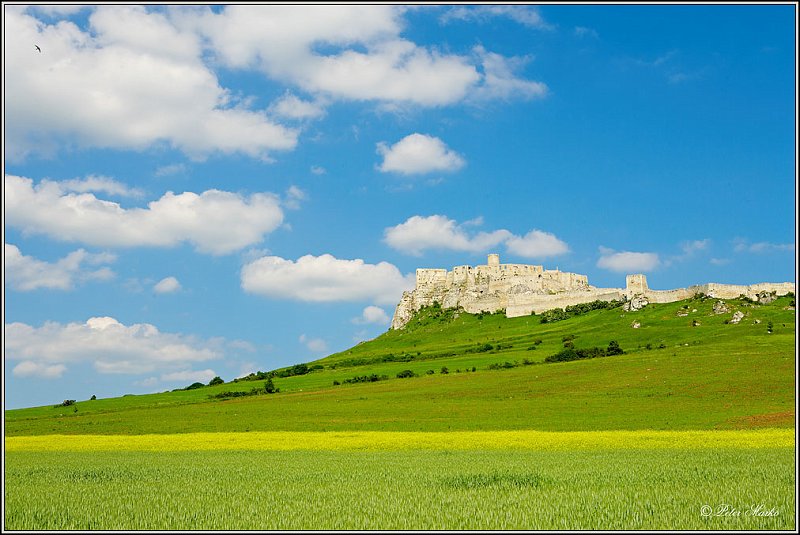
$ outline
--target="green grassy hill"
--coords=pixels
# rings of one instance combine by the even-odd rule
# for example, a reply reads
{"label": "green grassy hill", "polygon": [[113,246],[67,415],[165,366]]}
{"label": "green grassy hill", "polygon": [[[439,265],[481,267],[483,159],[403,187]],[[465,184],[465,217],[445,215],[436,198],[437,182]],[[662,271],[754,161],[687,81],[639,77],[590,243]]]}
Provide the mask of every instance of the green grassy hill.
{"label": "green grassy hill", "polygon": [[[79,402],[70,407],[44,407],[5,411],[6,436],[49,434],[129,434],[204,431],[274,431],[369,430],[426,431],[514,429],[562,430],[691,429],[790,427],[794,425],[795,333],[794,297],[789,295],[764,306],[734,299],[727,301],[729,313],[714,314],[714,299],[700,299],[646,307],[633,313],[620,308],[597,310],[557,322],[541,324],[541,315],[507,319],[501,315],[475,315],[434,308],[422,310],[404,330],[390,331],[370,341],[312,363],[321,367],[303,375],[273,378],[280,392],[214,400],[211,396],[225,392],[247,392],[264,387],[264,380],[234,382],[191,390]],[[578,349],[607,346],[614,339],[625,354],[570,362],[544,363],[545,358],[564,349],[565,340]],[[348,385],[345,380],[375,374],[389,379]],[[727,323],[736,309],[746,314],[739,324]],[[403,370],[411,370],[417,377],[397,378]]]}

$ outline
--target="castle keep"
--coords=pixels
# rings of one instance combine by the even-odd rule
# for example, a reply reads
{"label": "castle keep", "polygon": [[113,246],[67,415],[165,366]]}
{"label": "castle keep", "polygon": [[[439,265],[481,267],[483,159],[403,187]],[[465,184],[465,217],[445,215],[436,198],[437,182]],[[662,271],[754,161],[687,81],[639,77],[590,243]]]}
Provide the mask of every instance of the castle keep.
{"label": "castle keep", "polygon": [[614,300],[626,301],[636,297],[641,297],[652,303],[667,303],[690,298],[697,293],[703,293],[712,297],[730,299],[744,295],[753,299],[766,292],[781,295],[795,291],[795,283],[762,283],[748,286],[711,283],[672,290],[650,290],[644,274],[627,275],[625,288],[597,288],[589,285],[587,276],[555,270],[546,270],[540,265],[501,264],[498,254],[488,254],[487,265],[471,266],[456,266],[450,271],[443,269],[416,269],[416,289],[404,293],[395,311],[391,327],[395,329],[403,328],[418,309],[438,302],[445,308],[462,307],[467,313],[493,312],[504,309],[507,317],[515,317],[597,300],[609,301]]}

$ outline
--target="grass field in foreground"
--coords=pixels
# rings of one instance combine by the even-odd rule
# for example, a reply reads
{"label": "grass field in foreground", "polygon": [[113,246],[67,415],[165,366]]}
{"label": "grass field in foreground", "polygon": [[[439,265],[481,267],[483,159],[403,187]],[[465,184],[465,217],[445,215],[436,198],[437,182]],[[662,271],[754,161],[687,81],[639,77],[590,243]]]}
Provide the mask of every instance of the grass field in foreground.
{"label": "grass field in foreground", "polygon": [[6,452],[5,528],[10,530],[279,529],[681,529],[787,530],[795,528],[795,465],[793,448],[741,448],[543,451],[418,451],[204,451]]}

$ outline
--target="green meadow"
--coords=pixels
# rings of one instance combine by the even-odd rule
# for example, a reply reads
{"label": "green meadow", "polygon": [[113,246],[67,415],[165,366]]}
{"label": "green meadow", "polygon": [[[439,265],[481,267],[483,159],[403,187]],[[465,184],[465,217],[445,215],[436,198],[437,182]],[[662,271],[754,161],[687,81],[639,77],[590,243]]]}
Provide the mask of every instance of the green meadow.
{"label": "green meadow", "polygon": [[[541,323],[541,314],[509,319],[500,314],[473,315],[431,307],[420,312],[404,330],[392,331],[311,364],[307,374],[272,378],[279,393],[264,393],[264,380],[239,381],[189,390],[81,401],[69,406],[51,406],[5,411],[7,529],[790,529],[794,528],[795,329],[794,295],[766,304],[728,299],[729,313],[714,314],[714,300],[701,298],[625,312],[620,308],[596,310],[551,323]],[[359,433],[431,433],[516,431],[601,434],[616,431],[633,432],[625,443],[594,449],[503,446],[489,448],[479,443],[458,448],[350,449],[341,446],[273,451],[247,445],[247,434],[293,432],[362,437]],[[754,437],[753,430],[782,434],[782,441],[721,439],[701,450],[678,440],[659,450],[646,447],[636,433],[700,431]],[[219,450],[146,451],[134,445],[141,435],[169,436],[187,433],[209,433],[228,444]],[[58,435],[108,436],[117,447],[91,452],[76,446],[37,451],[27,437],[58,441]],[[545,362],[571,344],[575,350],[607,347],[614,340],[625,353],[565,362]],[[737,309],[746,315],[739,324],[728,322]],[[220,400],[222,392],[254,393]],[[372,376],[376,382],[346,382]]]}

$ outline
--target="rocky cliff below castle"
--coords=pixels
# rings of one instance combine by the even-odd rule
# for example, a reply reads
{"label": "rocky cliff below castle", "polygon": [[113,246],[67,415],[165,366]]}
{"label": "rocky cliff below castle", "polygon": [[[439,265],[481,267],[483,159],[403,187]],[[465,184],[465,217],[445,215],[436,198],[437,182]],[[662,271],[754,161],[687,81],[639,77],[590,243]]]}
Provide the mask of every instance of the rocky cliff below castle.
{"label": "rocky cliff below castle", "polygon": [[648,287],[646,277],[641,274],[627,275],[625,288],[599,288],[589,285],[587,276],[555,270],[545,270],[541,265],[501,264],[497,254],[489,254],[486,265],[454,267],[451,271],[444,269],[416,269],[416,289],[404,293],[395,311],[391,329],[402,329],[419,309],[437,302],[445,308],[461,308],[467,313],[493,312],[504,309],[507,317],[515,317],[597,300],[608,301],[616,300],[643,303],[667,303],[690,298],[698,293],[722,299],[738,298],[741,294],[754,300],[765,294],[784,295],[795,290],[795,283],[761,283],[748,286],[710,283],[672,290],[653,290]]}

